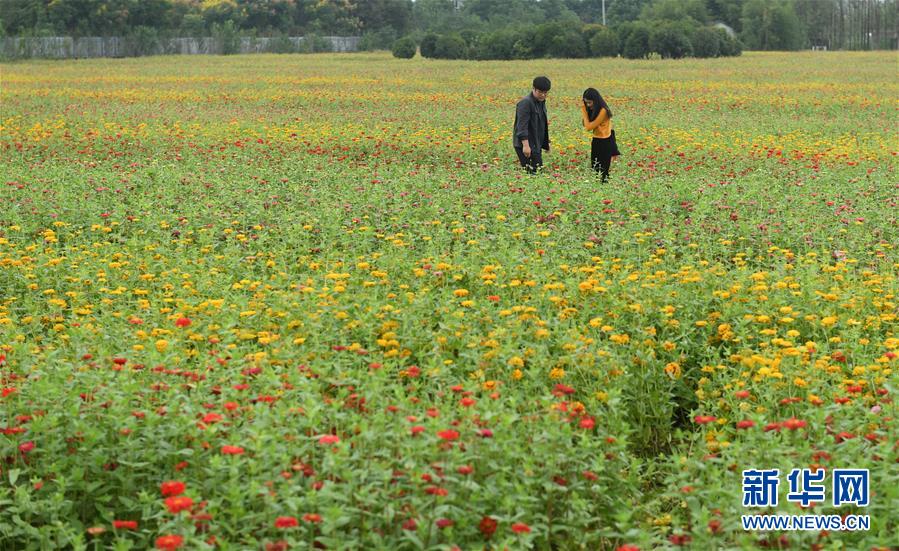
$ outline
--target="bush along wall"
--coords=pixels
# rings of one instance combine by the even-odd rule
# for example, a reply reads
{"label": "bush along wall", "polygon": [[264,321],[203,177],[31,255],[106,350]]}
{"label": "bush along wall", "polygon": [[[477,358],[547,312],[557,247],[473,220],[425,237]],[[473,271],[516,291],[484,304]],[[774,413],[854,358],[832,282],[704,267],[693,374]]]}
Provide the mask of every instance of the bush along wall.
{"label": "bush along wall", "polygon": [[[571,26],[555,22],[519,29],[507,28],[481,33],[466,32],[446,34],[426,33],[418,43],[422,57],[434,59],[455,59],[500,60],[550,58],[621,57],[633,59],[642,59],[655,55],[665,58],[675,59],[688,57],[709,58],[741,55],[743,47],[739,40],[720,29],[681,22],[638,22],[625,23],[613,28],[597,25]],[[409,58],[409,45],[416,43],[412,37],[404,37],[393,44],[394,57]]]}

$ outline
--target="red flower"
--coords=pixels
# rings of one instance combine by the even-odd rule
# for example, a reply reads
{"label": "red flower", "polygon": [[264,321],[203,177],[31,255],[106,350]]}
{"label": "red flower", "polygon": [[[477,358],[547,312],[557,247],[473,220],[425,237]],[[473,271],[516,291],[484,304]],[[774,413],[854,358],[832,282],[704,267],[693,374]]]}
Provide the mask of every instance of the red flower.
{"label": "red flower", "polygon": [[783,422],[782,426],[790,430],[797,430],[806,426],[808,422],[801,420],[799,420],[793,417]]}
{"label": "red flower", "polygon": [[437,433],[438,437],[444,440],[451,441],[459,439],[459,432],[451,429],[441,431]]}
{"label": "red flower", "polygon": [[323,445],[335,444],[339,442],[340,438],[335,435],[328,434],[320,436],[318,442]]}
{"label": "red flower", "polygon": [[521,523],[515,523],[510,527],[514,533],[531,533],[531,528],[527,524]]}
{"label": "red flower", "polygon": [[721,520],[713,519],[708,522],[708,529],[712,534],[716,534],[720,532],[721,528]]}
{"label": "red flower", "polygon": [[737,421],[736,428],[739,429],[747,429],[753,427],[755,424],[755,422],[751,420],[742,420],[738,422]]}
{"label": "red flower", "polygon": [[765,432],[774,431],[780,431],[781,427],[781,423],[774,422],[766,425],[764,429]]}
{"label": "red flower", "polygon": [[278,528],[283,529],[295,527],[299,525],[298,521],[295,517],[289,516],[278,516],[275,521],[275,527]]}
{"label": "red flower", "polygon": [[457,472],[463,475],[467,475],[471,474],[474,470],[472,466],[468,465],[462,465],[457,468]]}
{"label": "red flower", "polygon": [[679,546],[688,544],[692,540],[691,536],[687,535],[679,535],[671,534],[668,539],[673,545]]}
{"label": "red flower", "polygon": [[165,551],[172,551],[181,547],[184,541],[183,537],[179,535],[164,535],[157,538],[155,542],[156,548]]}
{"label": "red flower", "polygon": [[224,445],[221,449],[221,453],[228,455],[242,455],[245,451],[243,448],[238,446]]}
{"label": "red flower", "polygon": [[23,454],[27,453],[31,451],[36,447],[33,441],[28,441],[18,446],[19,451]]}
{"label": "red flower", "polygon": [[698,415],[694,417],[694,421],[698,424],[707,424],[716,421],[717,418],[713,416],[703,415]]}
{"label": "red flower", "polygon": [[176,320],[175,325],[178,327],[186,327],[190,325],[191,325],[192,321],[188,318],[184,317],[181,317]]}
{"label": "red flower", "polygon": [[489,429],[481,429],[483,430],[479,431],[479,435],[484,438],[492,438],[493,436],[493,432]]}
{"label": "red flower", "polygon": [[616,548],[616,551],[640,551],[639,547],[635,545],[630,544],[626,544],[620,546]]}
{"label": "red flower", "polygon": [[413,531],[417,529],[417,523],[414,519],[410,518],[405,521],[402,526],[404,530]]}
{"label": "red flower", "polygon": [[114,529],[133,530],[137,530],[138,526],[137,521],[129,520],[114,520],[112,524]]}
{"label": "red flower", "polygon": [[185,491],[186,487],[185,483],[178,481],[166,481],[160,484],[160,489],[163,497],[167,497],[180,495]]}
{"label": "red flower", "polygon": [[481,520],[479,524],[479,529],[486,538],[490,538],[495,532],[497,528],[497,521],[488,516],[484,516]]}
{"label": "red flower", "polygon": [[421,426],[412,426],[410,430],[413,436],[425,431],[425,427]]}
{"label": "red flower", "polygon": [[318,514],[314,513],[307,513],[302,517],[304,522],[311,523],[319,523],[322,521],[322,517]]}
{"label": "red flower", "polygon": [[583,417],[579,423],[580,427],[588,430],[592,430],[595,426],[595,420],[591,417]]}
{"label": "red flower", "polygon": [[173,497],[165,498],[165,505],[170,513],[175,514],[185,510],[189,510],[193,506],[193,502],[192,498],[185,496],[177,496]]}
{"label": "red flower", "polygon": [[740,399],[745,399],[749,397],[750,396],[750,392],[746,390],[740,390],[734,393],[735,397],[739,398]]}
{"label": "red flower", "polygon": [[468,407],[473,406],[476,402],[476,400],[468,397],[467,397],[460,400],[460,404],[464,407]]}
{"label": "red flower", "polygon": [[222,420],[222,415],[217,413],[207,413],[203,418],[204,423],[210,424],[218,422]]}
{"label": "red flower", "polygon": [[454,525],[454,521],[445,518],[441,518],[436,520],[436,526],[440,529],[450,527]]}

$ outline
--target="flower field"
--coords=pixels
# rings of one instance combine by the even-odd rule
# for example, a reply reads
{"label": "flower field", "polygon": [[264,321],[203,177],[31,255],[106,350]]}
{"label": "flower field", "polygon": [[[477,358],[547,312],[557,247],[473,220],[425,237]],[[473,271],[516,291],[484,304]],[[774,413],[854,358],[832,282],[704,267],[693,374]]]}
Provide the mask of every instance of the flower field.
{"label": "flower field", "polygon": [[[0,64],[0,549],[540,549],[891,549],[899,545],[899,384],[898,85],[894,53],[749,53],[738,58],[701,61],[548,60],[521,62],[400,61],[383,54],[147,58]],[[834,508],[828,500],[805,509],[787,501],[785,477],[776,509],[743,508],[743,469],[870,469],[870,506]],[[531,178],[518,170],[510,139],[514,105],[539,73],[553,79],[548,105],[552,146],[545,173]],[[588,169],[590,144],[576,103],[587,86],[596,86],[610,102],[621,154],[606,186]],[[868,531],[744,532],[740,515],[762,512],[871,515]]]}

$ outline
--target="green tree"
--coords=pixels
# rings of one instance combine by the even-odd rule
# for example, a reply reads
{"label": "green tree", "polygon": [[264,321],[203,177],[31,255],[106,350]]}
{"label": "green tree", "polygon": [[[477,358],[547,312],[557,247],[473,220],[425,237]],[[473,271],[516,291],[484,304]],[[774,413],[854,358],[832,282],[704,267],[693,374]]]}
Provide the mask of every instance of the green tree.
{"label": "green tree", "polygon": [[649,46],[650,34],[650,29],[646,24],[640,23],[636,23],[630,28],[626,39],[622,46],[622,56],[629,59],[642,59],[647,57],[651,51]]}
{"label": "green tree", "polygon": [[652,0],[606,0],[607,20],[607,24],[611,26],[616,26],[626,22],[636,21],[639,17],[644,7],[650,4]]}
{"label": "green tree", "polygon": [[[709,17],[712,22],[722,22],[729,26],[738,32],[741,30],[741,23],[742,7],[745,0],[706,0],[706,5]],[[821,0],[811,0],[818,3]]]}
{"label": "green tree", "polygon": [[798,50],[805,41],[802,32],[801,24],[794,10],[792,3],[781,0],[747,0],[743,7],[741,39],[749,49],[758,50]]}
{"label": "green tree", "polygon": [[644,7],[640,16],[640,20],[667,22],[680,21],[688,19],[695,23],[701,24],[705,24],[708,19],[708,14],[705,4],[703,0],[657,0],[657,1]]}
{"label": "green tree", "polygon": [[718,34],[719,42],[719,55],[727,57],[741,55],[743,46],[741,42],[735,37],[731,36],[728,32],[723,29],[717,28],[719,29],[715,29]]}
{"label": "green tree", "polygon": [[606,28],[594,34],[589,43],[591,55],[595,57],[616,57],[619,52],[619,42],[618,37],[615,31],[611,29]]}
{"label": "green tree", "polygon": [[512,29],[501,29],[487,33],[480,38],[479,45],[474,57],[477,59],[497,59],[506,60],[513,59],[514,55],[514,46],[519,37],[519,33]]}
{"label": "green tree", "polygon": [[679,59],[685,57],[693,56],[693,48],[689,38],[684,31],[682,26],[674,23],[661,23],[656,25],[650,33],[649,46],[650,50],[659,54],[666,59]]}

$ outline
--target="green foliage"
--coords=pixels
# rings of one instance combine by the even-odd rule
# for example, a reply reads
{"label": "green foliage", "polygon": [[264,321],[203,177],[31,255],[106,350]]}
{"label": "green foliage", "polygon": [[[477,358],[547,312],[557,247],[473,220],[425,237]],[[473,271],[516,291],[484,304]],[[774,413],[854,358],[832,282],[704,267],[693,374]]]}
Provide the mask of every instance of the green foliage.
{"label": "green foliage", "polygon": [[452,34],[450,35],[441,35],[437,40],[434,47],[433,57],[437,59],[466,59],[468,52],[468,47],[464,39],[459,34]]}
{"label": "green foliage", "polygon": [[693,55],[693,47],[689,38],[680,25],[672,23],[664,23],[655,27],[651,32],[649,40],[649,47],[651,51],[659,54],[665,59],[678,59]]}
{"label": "green foliage", "polygon": [[588,48],[583,35],[578,29],[570,28],[562,32],[555,34],[550,41],[547,48],[547,53],[549,57],[558,58],[582,58],[587,56]]}
{"label": "green foliage", "polygon": [[396,32],[391,26],[374,31],[365,32],[359,42],[358,48],[361,51],[389,50],[397,40]]}
{"label": "green foliage", "polygon": [[509,60],[514,58],[514,46],[519,37],[518,33],[511,29],[503,29],[484,34],[480,38],[475,53],[475,58],[485,60],[495,59],[498,60]]}
{"label": "green foliage", "polygon": [[429,58],[435,58],[436,46],[439,36],[437,33],[428,33],[424,35],[419,43],[419,47],[422,57]]}
{"label": "green foliage", "polygon": [[133,30],[125,39],[127,46],[127,54],[131,56],[140,56],[157,54],[161,52],[162,42],[159,31],[156,28],[144,26],[137,26]]}
{"label": "green foliage", "polygon": [[693,56],[700,58],[711,58],[720,56],[720,36],[718,30],[710,27],[702,27],[694,32],[691,42],[693,49]]}
{"label": "green foliage", "polygon": [[[321,35],[360,36],[359,49],[367,50],[389,49],[398,36],[426,33],[461,34],[475,59],[509,55],[505,36],[490,38],[490,49],[501,51],[495,55],[486,53],[463,33],[474,33],[480,39],[506,29],[536,28],[549,24],[563,34],[513,48],[512,56],[529,59],[547,56],[578,57],[589,54],[589,45],[602,18],[603,0],[441,0],[235,0],[195,1],[177,0],[114,0],[106,2],[73,0],[0,0],[0,33],[12,36],[132,36],[140,26],[154,29],[162,36],[201,37],[212,35],[227,22],[231,22],[241,36],[290,36]],[[680,22],[690,40],[693,29],[721,22],[734,29],[749,48],[765,50],[796,50],[813,44],[848,49],[896,48],[895,30],[899,24],[899,9],[893,0],[605,0],[607,25],[616,30],[639,21],[654,29],[658,24]],[[572,30],[583,33],[584,48],[576,47]],[[619,50],[627,44],[628,33],[619,33]]]}
{"label": "green foliage", "polygon": [[747,48],[755,50],[798,50],[805,42],[802,26],[796,14],[792,3],[775,0],[747,0],[743,6],[742,17],[742,30],[740,38]]}
{"label": "green foliage", "polygon": [[[0,233],[0,550],[152,549],[161,534],[184,535],[183,550],[229,549],[535,550],[673,549],[681,534],[692,539],[683,549],[868,549],[895,546],[899,475],[895,467],[897,335],[894,138],[883,127],[895,115],[893,53],[755,54],[722,62],[645,60],[406,63],[382,53],[352,55],[146,58],[137,60],[26,61],[3,65],[3,144]],[[871,470],[871,530],[758,534],[740,529],[742,468],[802,468],[814,463]],[[513,103],[544,72],[555,82],[549,101],[554,150],[543,157],[551,169],[532,178],[523,176],[509,146]],[[623,161],[615,161],[609,186],[587,167],[589,147],[574,94],[596,85],[613,108]],[[182,481],[193,510],[172,513],[162,483]],[[136,520],[138,529],[113,528],[114,520]],[[773,513],[803,514],[784,501]],[[840,513],[824,503],[814,513]]]}
{"label": "green foliage", "polygon": [[235,54],[239,52],[240,46],[240,36],[237,28],[234,22],[230,20],[225,20],[224,23],[212,23],[211,27],[212,31],[212,37],[217,41],[223,55]]}
{"label": "green foliage", "polygon": [[721,56],[737,56],[741,55],[743,47],[742,43],[740,42],[738,38],[732,36],[723,29],[716,29],[719,39],[719,50]]}
{"label": "green foliage", "polygon": [[650,37],[651,31],[648,25],[640,23],[636,23],[628,29],[622,48],[622,56],[629,59],[642,59],[647,57],[651,53],[650,44]]}
{"label": "green foliage", "polygon": [[269,52],[281,54],[296,53],[297,51],[297,47],[291,39],[286,35],[280,34],[272,37],[269,43]]}
{"label": "green foliage", "polygon": [[408,36],[399,39],[394,42],[392,46],[392,53],[394,57],[404,59],[410,59],[414,57],[416,53],[417,47],[415,40],[412,37]]}
{"label": "green foliage", "polygon": [[618,37],[616,32],[611,29],[603,29],[593,35],[589,43],[590,49],[590,54],[594,57],[616,57],[620,50]]}

